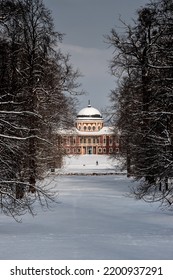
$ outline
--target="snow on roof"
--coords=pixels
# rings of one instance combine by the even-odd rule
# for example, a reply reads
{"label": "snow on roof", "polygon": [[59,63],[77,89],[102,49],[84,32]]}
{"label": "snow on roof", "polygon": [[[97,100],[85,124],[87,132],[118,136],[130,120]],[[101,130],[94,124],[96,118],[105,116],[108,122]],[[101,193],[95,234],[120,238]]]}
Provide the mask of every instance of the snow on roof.
{"label": "snow on roof", "polygon": [[106,126],[104,127],[98,131],[91,131],[93,132],[87,131],[80,131],[76,128],[75,127],[71,129],[67,130],[58,130],[59,134],[70,135],[74,135],[74,136],[78,135],[83,136],[96,136],[107,134],[105,135],[113,134],[114,132],[113,127],[108,127]]}
{"label": "snow on roof", "polygon": [[98,112],[100,111],[90,105],[87,106],[89,107],[86,107],[80,110],[78,114],[77,115],[77,119],[94,119],[92,118],[97,119],[102,119],[102,116],[100,112]]}
{"label": "snow on roof", "polygon": [[104,127],[98,131],[91,132],[87,131],[88,132],[84,131],[81,131],[77,130],[77,134],[80,135],[92,136],[97,135],[95,136],[99,135],[108,134],[113,134],[113,128],[109,127]]}

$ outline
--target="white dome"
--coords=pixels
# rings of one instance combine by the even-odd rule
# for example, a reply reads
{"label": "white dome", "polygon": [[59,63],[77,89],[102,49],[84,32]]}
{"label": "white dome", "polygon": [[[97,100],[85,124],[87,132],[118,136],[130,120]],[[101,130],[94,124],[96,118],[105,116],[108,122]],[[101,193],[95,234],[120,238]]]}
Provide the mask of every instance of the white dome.
{"label": "white dome", "polygon": [[83,118],[81,119],[102,119],[102,115],[101,114],[98,110],[93,107],[90,106],[92,105],[88,105],[88,107],[86,107],[80,110],[78,114],[77,113],[77,118],[79,119]]}

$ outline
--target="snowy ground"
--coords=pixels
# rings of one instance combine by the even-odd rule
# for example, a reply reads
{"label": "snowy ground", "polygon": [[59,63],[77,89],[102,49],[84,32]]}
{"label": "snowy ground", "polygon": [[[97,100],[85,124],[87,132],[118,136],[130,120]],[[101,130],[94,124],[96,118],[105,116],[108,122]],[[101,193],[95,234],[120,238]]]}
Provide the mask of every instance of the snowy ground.
{"label": "snowy ground", "polygon": [[125,173],[121,170],[120,166],[120,162],[118,160],[114,160],[109,157],[110,156],[98,155],[85,155],[81,156],[70,156],[65,158],[64,161],[64,168],[61,173],[72,174],[83,174],[81,175],[88,174],[114,174]]}
{"label": "snowy ground", "polygon": [[[136,201],[128,196],[129,187],[134,183],[124,175],[94,176],[74,176],[64,175],[57,178],[56,176],[51,184],[55,184],[59,193],[58,204],[54,206],[51,210],[43,211],[36,205],[37,214],[34,218],[28,215],[23,217],[23,222],[19,224],[11,219],[0,214],[0,259],[84,259],[117,259],[121,260],[126,259],[173,259],[173,214],[170,212],[163,212],[155,205],[148,205],[141,201]],[[85,171],[92,172],[95,167],[93,157],[87,158],[85,156],[78,159],[71,159],[66,166],[66,172],[77,171],[78,167],[85,161]],[[103,170],[109,170],[110,164],[107,160],[99,157],[99,166],[105,162]]]}

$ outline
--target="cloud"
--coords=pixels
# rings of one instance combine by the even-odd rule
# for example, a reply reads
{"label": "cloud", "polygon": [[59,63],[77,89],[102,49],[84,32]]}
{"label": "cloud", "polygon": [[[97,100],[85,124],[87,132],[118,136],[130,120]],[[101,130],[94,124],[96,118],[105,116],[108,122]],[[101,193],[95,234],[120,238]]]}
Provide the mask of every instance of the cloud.
{"label": "cloud", "polygon": [[85,47],[70,44],[66,44],[62,43],[60,47],[63,53],[69,53],[71,56],[71,62],[76,70],[77,67],[83,76],[79,79],[82,84],[83,90],[87,93],[86,96],[79,97],[80,102],[81,104],[81,108],[88,104],[88,99],[90,99],[93,106],[99,109],[104,106],[108,105],[109,101],[108,95],[109,95],[111,89],[115,88],[115,82],[113,77],[109,74],[109,70],[108,68],[109,62],[107,61],[111,59],[111,53],[110,49],[101,49]]}
{"label": "cloud", "polygon": [[61,47],[62,51],[63,51],[70,54],[71,56],[71,61],[75,68],[77,67],[83,75],[89,77],[102,78],[109,75],[108,72],[108,61],[111,57],[110,52],[108,49],[104,49],[90,48],[73,45],[67,44],[62,44]]}

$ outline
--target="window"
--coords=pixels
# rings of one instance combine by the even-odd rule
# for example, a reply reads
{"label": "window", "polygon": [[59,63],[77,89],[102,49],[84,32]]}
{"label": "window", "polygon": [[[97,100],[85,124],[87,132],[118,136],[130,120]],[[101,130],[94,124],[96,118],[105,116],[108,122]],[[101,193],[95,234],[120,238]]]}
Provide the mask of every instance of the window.
{"label": "window", "polygon": [[84,143],[86,143],[86,138],[84,138]]}
{"label": "window", "polygon": [[84,131],[86,131],[86,126],[84,126]]}
{"label": "window", "polygon": [[93,131],[95,131],[95,126],[93,126]]}
{"label": "window", "polygon": [[77,152],[80,153],[81,151],[81,149],[78,149]]}
{"label": "window", "polygon": [[73,145],[73,137],[70,137],[69,142],[70,145]]}
{"label": "window", "polygon": [[95,145],[96,140],[97,139],[93,138],[93,142]]}
{"label": "window", "polygon": [[91,126],[88,126],[88,130],[90,131],[91,130]]}
{"label": "window", "polygon": [[98,150],[99,153],[102,153],[102,149],[100,147]]}
{"label": "window", "polygon": [[109,152],[112,153],[113,151],[113,149],[111,148],[109,148]]}
{"label": "window", "polygon": [[97,139],[97,143],[99,143],[100,142],[98,137]]}
{"label": "window", "polygon": [[80,143],[84,142],[81,140],[83,140],[81,136],[80,141]]}
{"label": "window", "polygon": [[91,138],[88,138],[88,142],[90,145],[91,141]]}
{"label": "window", "polygon": [[103,148],[103,153],[106,153],[106,148]]}

